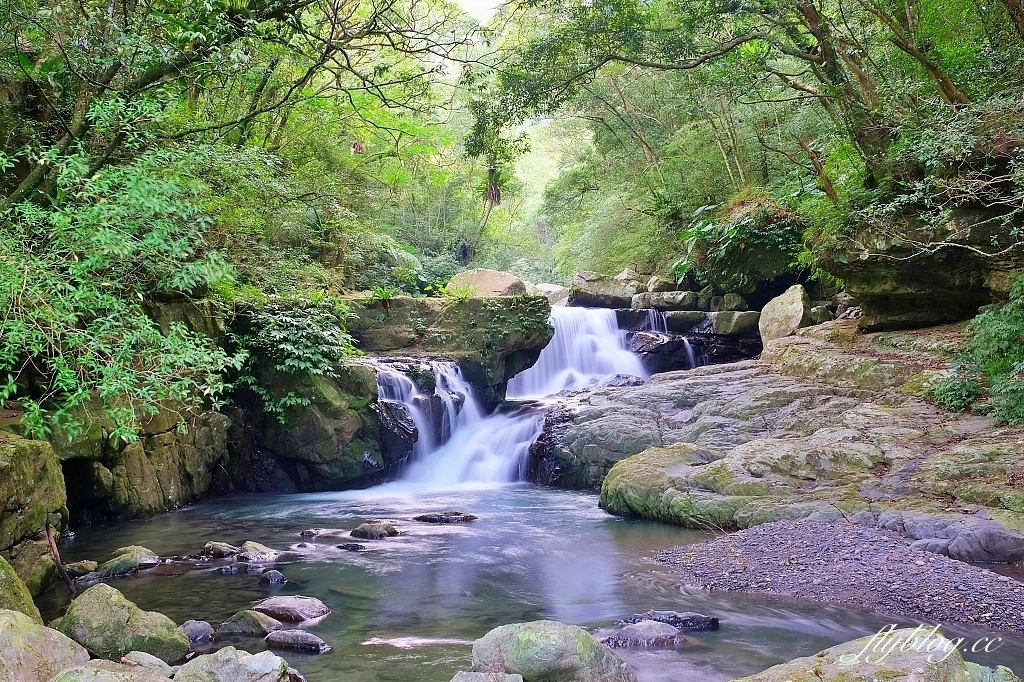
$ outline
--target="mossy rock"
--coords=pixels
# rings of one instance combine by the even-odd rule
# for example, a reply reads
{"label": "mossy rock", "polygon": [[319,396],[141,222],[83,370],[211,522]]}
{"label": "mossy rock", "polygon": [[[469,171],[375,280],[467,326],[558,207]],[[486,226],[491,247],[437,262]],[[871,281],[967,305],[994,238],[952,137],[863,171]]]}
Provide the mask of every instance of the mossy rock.
{"label": "mossy rock", "polygon": [[42,618],[32,599],[30,592],[11,566],[4,558],[0,556],[0,610],[11,610],[20,612],[30,617],[39,624],[43,624]]}
{"label": "mossy rock", "polygon": [[26,439],[4,431],[0,431],[0,499],[4,500],[4,513],[0,515],[0,552],[9,553],[15,546],[44,532],[48,524],[60,531],[67,517],[67,498],[63,474],[60,464],[50,444],[44,441]]}
{"label": "mossy rock", "polygon": [[90,659],[86,649],[59,632],[45,626],[19,611],[0,609],[0,679],[12,682],[45,682],[62,670],[85,664]]}
{"label": "mossy rock", "polygon": [[878,680],[890,682],[1020,682],[1008,668],[1000,667],[994,670],[965,662],[952,642],[937,634],[926,638],[930,629],[924,628],[919,630],[903,629],[865,637],[829,648],[814,655],[784,663],[732,682],[874,682]]}
{"label": "mossy rock", "polygon": [[160,613],[144,611],[126,598],[116,589],[102,583],[93,586],[80,594],[69,606],[60,626],[60,631],[86,647],[93,656],[116,661],[131,651],[141,651],[155,656],[168,663],[175,663],[183,659],[190,650],[191,645],[187,636],[179,630],[172,620]]}
{"label": "mossy rock", "polygon": [[244,610],[235,614],[221,625],[217,632],[221,635],[234,635],[264,637],[271,632],[281,629],[283,625],[280,621],[268,615],[252,610]]}
{"label": "mossy rock", "polygon": [[473,644],[473,669],[480,672],[497,671],[520,675],[528,682],[636,682],[636,677],[625,663],[608,647],[581,628],[555,621],[542,620],[502,626],[494,629]]}

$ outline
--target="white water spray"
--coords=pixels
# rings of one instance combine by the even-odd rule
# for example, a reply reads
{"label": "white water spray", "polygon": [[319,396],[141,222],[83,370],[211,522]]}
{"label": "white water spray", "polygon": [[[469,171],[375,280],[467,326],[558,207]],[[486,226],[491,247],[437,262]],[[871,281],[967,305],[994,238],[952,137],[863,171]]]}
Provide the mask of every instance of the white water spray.
{"label": "white water spray", "polygon": [[619,331],[614,310],[567,307],[552,308],[552,321],[556,330],[552,340],[544,349],[535,365],[515,376],[508,384],[507,397],[511,399],[538,399],[566,390],[584,388],[614,374],[627,374],[646,378],[648,374],[637,356],[628,350],[624,332]]}

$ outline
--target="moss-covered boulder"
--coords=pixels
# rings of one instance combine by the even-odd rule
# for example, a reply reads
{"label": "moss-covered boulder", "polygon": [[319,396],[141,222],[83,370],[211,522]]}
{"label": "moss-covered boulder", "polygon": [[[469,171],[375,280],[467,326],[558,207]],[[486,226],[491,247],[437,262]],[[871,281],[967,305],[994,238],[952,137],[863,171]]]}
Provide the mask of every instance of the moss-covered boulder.
{"label": "moss-covered boulder", "polygon": [[117,661],[130,651],[141,651],[153,655],[168,663],[175,663],[183,659],[191,648],[188,637],[180,631],[172,620],[160,613],[144,611],[126,598],[116,589],[102,583],[93,586],[81,593],[70,605],[60,624],[60,631],[86,647],[93,656]]}
{"label": "moss-covered boulder", "polygon": [[1010,669],[1001,666],[992,669],[964,661],[955,643],[927,628],[888,631],[835,646],[808,657],[796,659],[732,682],[873,682],[880,679],[891,682],[1020,682]]}
{"label": "moss-covered boulder", "polygon": [[223,648],[212,654],[198,656],[181,667],[174,677],[175,682],[289,682],[289,668],[285,660],[268,651],[253,655],[230,646]]}
{"label": "moss-covered boulder", "polygon": [[90,659],[86,649],[59,632],[44,626],[19,611],[0,609],[0,680],[15,682],[46,682],[60,671],[84,664]]}
{"label": "moss-covered boulder", "polygon": [[243,636],[256,636],[262,638],[274,631],[282,628],[283,624],[278,620],[268,615],[252,610],[244,610],[235,614],[221,625],[218,630],[218,634],[226,636],[236,635]]}
{"label": "moss-covered boulder", "polygon": [[38,596],[50,585],[56,573],[47,543],[41,539],[48,525],[62,531],[67,516],[65,484],[59,461],[49,443],[20,437],[5,431],[0,431],[0,531],[0,555],[7,559],[34,596]]}
{"label": "moss-covered boulder", "polygon": [[135,518],[154,515],[197,500],[207,494],[213,482],[213,471],[227,459],[227,435],[229,420],[223,415],[212,412],[184,415],[170,408],[148,418],[140,425],[139,440],[129,443],[108,436],[116,429],[97,403],[81,406],[79,418],[87,425],[86,431],[69,442],[64,434],[56,432],[51,440],[62,465],[68,487],[68,504],[73,518],[83,521]]}
{"label": "moss-covered boulder", "polygon": [[522,675],[525,682],[636,682],[636,677],[625,663],[608,647],[581,628],[554,621],[543,620],[497,627],[473,643],[473,669],[480,672],[496,671]]}
{"label": "moss-covered boulder", "polygon": [[481,389],[491,391],[499,398],[503,396],[504,386],[511,377],[532,365],[554,333],[549,323],[550,304],[543,295],[530,295],[489,298],[471,298],[463,301],[434,298],[399,297],[383,302],[362,295],[348,298],[355,316],[348,328],[365,350],[377,353],[453,360],[459,364],[468,379]]}
{"label": "moss-covered boulder", "polygon": [[166,682],[168,676],[157,671],[137,664],[124,664],[106,660],[97,659],[88,662],[84,665],[66,670],[53,678],[50,682]]}
{"label": "moss-covered boulder", "polygon": [[569,291],[568,302],[569,306],[619,308],[629,308],[632,304],[633,296],[646,292],[647,287],[635,274],[625,271],[618,276],[613,277],[593,272],[585,271],[574,274]]}
{"label": "moss-covered boulder", "polygon": [[30,617],[38,623],[43,624],[42,618],[32,599],[30,592],[13,568],[4,558],[0,555],[0,610],[11,610],[20,612]]}

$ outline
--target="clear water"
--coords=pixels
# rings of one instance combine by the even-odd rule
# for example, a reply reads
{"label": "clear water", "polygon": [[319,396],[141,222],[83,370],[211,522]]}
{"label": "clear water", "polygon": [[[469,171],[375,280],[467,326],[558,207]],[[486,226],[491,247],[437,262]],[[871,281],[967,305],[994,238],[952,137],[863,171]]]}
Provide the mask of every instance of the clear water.
{"label": "clear water", "polygon": [[[303,594],[321,598],[334,612],[310,629],[335,648],[324,656],[290,654],[285,657],[312,682],[448,681],[456,671],[469,667],[472,640],[501,624],[549,617],[604,632],[617,619],[649,609],[694,610],[722,618],[720,631],[688,635],[688,642],[678,650],[620,651],[642,682],[724,681],[873,632],[890,621],[888,617],[784,598],[679,589],[670,569],[646,561],[660,548],[702,540],[702,534],[666,525],[615,518],[600,511],[594,494],[547,489],[523,484],[416,493],[411,484],[398,483],[363,491],[282,496],[252,496],[217,500],[145,521],[79,530],[75,539],[62,545],[64,560],[105,559],[114,548],[137,543],[166,556],[196,553],[209,539],[238,543],[250,539],[284,550],[304,541],[298,533],[311,527],[351,529],[364,520],[381,519],[393,522],[404,534],[382,542],[363,541],[369,551],[354,553],[333,548],[347,539],[308,541],[313,549],[298,549],[276,565],[291,581],[281,588],[262,587],[256,575],[223,575],[210,565],[171,564],[111,583],[144,608],[163,612],[178,622],[191,618],[220,622],[257,599],[273,594]],[[990,665],[1002,663],[1024,672],[1024,637],[1009,638],[997,652],[975,660]],[[438,526],[411,521],[414,514],[450,510],[472,512],[481,519],[465,526]],[[68,599],[60,584],[42,599],[46,615],[53,618]],[[223,642],[254,651],[262,649],[260,640],[242,639]]]}

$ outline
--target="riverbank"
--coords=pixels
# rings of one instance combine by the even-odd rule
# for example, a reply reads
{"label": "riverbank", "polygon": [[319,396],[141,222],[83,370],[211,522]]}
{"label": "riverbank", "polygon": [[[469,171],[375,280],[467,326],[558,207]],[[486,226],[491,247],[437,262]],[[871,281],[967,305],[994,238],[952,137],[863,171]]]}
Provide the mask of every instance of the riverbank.
{"label": "riverbank", "polygon": [[910,546],[906,539],[894,532],[844,522],[784,521],[754,527],[698,543],[664,550],[656,555],[656,560],[679,570],[681,582],[710,590],[770,594],[857,607],[918,621],[924,624],[941,623],[983,627],[1006,632],[1024,632],[1024,587],[1019,582],[980,567]]}

